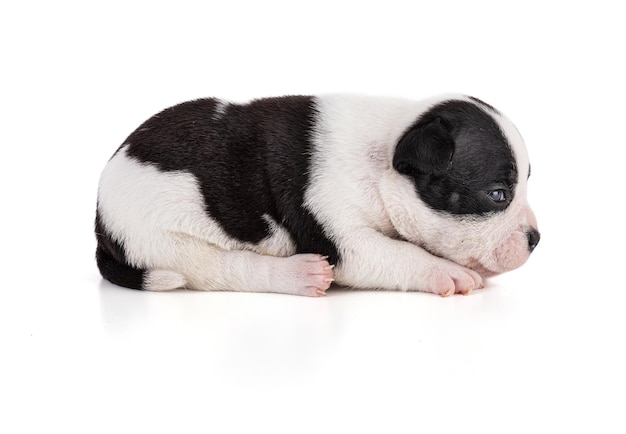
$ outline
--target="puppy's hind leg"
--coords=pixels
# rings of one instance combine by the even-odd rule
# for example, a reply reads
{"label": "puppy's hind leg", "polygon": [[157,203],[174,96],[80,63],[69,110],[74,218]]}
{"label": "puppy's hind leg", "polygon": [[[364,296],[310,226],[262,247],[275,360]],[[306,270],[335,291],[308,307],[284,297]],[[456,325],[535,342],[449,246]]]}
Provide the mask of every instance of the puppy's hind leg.
{"label": "puppy's hind leg", "polygon": [[186,279],[188,288],[200,290],[217,290],[255,292],[270,292],[309,296],[323,296],[333,281],[333,268],[323,256],[316,254],[299,254],[288,257],[277,257],[262,255],[247,250],[225,250],[195,238],[185,237],[176,245],[176,268]]}

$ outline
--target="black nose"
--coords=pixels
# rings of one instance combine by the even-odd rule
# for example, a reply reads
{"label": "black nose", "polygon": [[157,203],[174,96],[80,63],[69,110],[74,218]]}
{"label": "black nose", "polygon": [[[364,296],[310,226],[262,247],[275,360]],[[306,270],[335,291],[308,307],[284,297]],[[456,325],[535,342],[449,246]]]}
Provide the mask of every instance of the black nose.
{"label": "black nose", "polygon": [[536,229],[532,228],[527,232],[529,251],[532,252],[538,244],[540,240],[540,234]]}

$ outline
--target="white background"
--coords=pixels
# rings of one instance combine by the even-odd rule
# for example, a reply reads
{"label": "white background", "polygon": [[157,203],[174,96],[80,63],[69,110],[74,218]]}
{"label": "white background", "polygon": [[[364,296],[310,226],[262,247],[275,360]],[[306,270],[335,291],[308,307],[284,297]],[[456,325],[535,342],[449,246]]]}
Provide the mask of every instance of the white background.
{"label": "white background", "polygon": [[[2,273],[0,279],[0,432],[427,432],[625,432],[626,374],[624,347],[626,296],[623,219],[625,142],[624,21],[617,2],[459,2],[267,2],[202,2],[202,6],[180,2],[14,2],[0,6],[0,155]],[[93,221],[99,172],[130,131],[155,112],[186,99],[212,95],[239,101],[270,95],[322,93],[336,91],[420,98],[447,92],[470,93],[496,106],[512,118],[526,139],[531,159],[530,199],[538,218],[543,240],[527,264],[518,270],[491,280],[485,290],[444,299],[429,294],[335,291],[320,299],[264,294],[178,292],[157,294],[122,289],[101,281],[94,262]]]}

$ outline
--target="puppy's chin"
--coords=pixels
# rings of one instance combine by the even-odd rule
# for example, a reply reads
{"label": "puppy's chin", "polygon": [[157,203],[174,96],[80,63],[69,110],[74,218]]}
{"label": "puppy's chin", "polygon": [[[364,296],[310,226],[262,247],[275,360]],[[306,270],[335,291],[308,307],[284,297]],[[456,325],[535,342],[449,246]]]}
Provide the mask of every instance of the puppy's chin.
{"label": "puppy's chin", "polygon": [[467,267],[478,273],[483,277],[487,278],[496,276],[518,268],[526,262],[525,260],[518,264],[513,266],[509,264],[505,267],[489,265],[486,265],[474,258],[472,258],[465,264],[461,264]]}
{"label": "puppy's chin", "polygon": [[492,277],[515,269],[520,267],[528,260],[530,253],[528,247],[526,235],[521,231],[515,231],[508,236],[503,242],[494,249],[493,253],[486,258],[470,258],[464,265],[480,274],[484,277]]}
{"label": "puppy's chin", "polygon": [[[496,271],[488,267],[479,259],[472,257],[468,258],[470,259],[455,257],[452,255],[447,255],[436,249],[430,248],[421,243],[420,246],[421,247],[433,255],[439,257],[446,259],[468,268],[478,273],[483,277],[493,277],[508,270]],[[494,260],[484,261],[490,263]]]}
{"label": "puppy's chin", "polygon": [[503,273],[505,271],[494,271],[486,267],[480,262],[477,259],[471,258],[468,263],[463,265],[481,275],[482,277],[487,278],[495,276]]}

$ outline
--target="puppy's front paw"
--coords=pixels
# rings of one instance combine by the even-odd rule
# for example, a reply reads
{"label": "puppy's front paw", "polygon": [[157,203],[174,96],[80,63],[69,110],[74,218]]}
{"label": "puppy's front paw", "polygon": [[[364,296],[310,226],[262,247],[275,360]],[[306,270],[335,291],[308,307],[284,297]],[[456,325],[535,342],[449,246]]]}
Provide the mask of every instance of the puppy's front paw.
{"label": "puppy's front paw", "polygon": [[455,293],[466,295],[470,294],[473,289],[482,288],[484,287],[483,279],[478,273],[450,261],[442,260],[438,260],[431,268],[426,277],[425,281],[426,291],[441,295],[443,297],[447,297]]}

